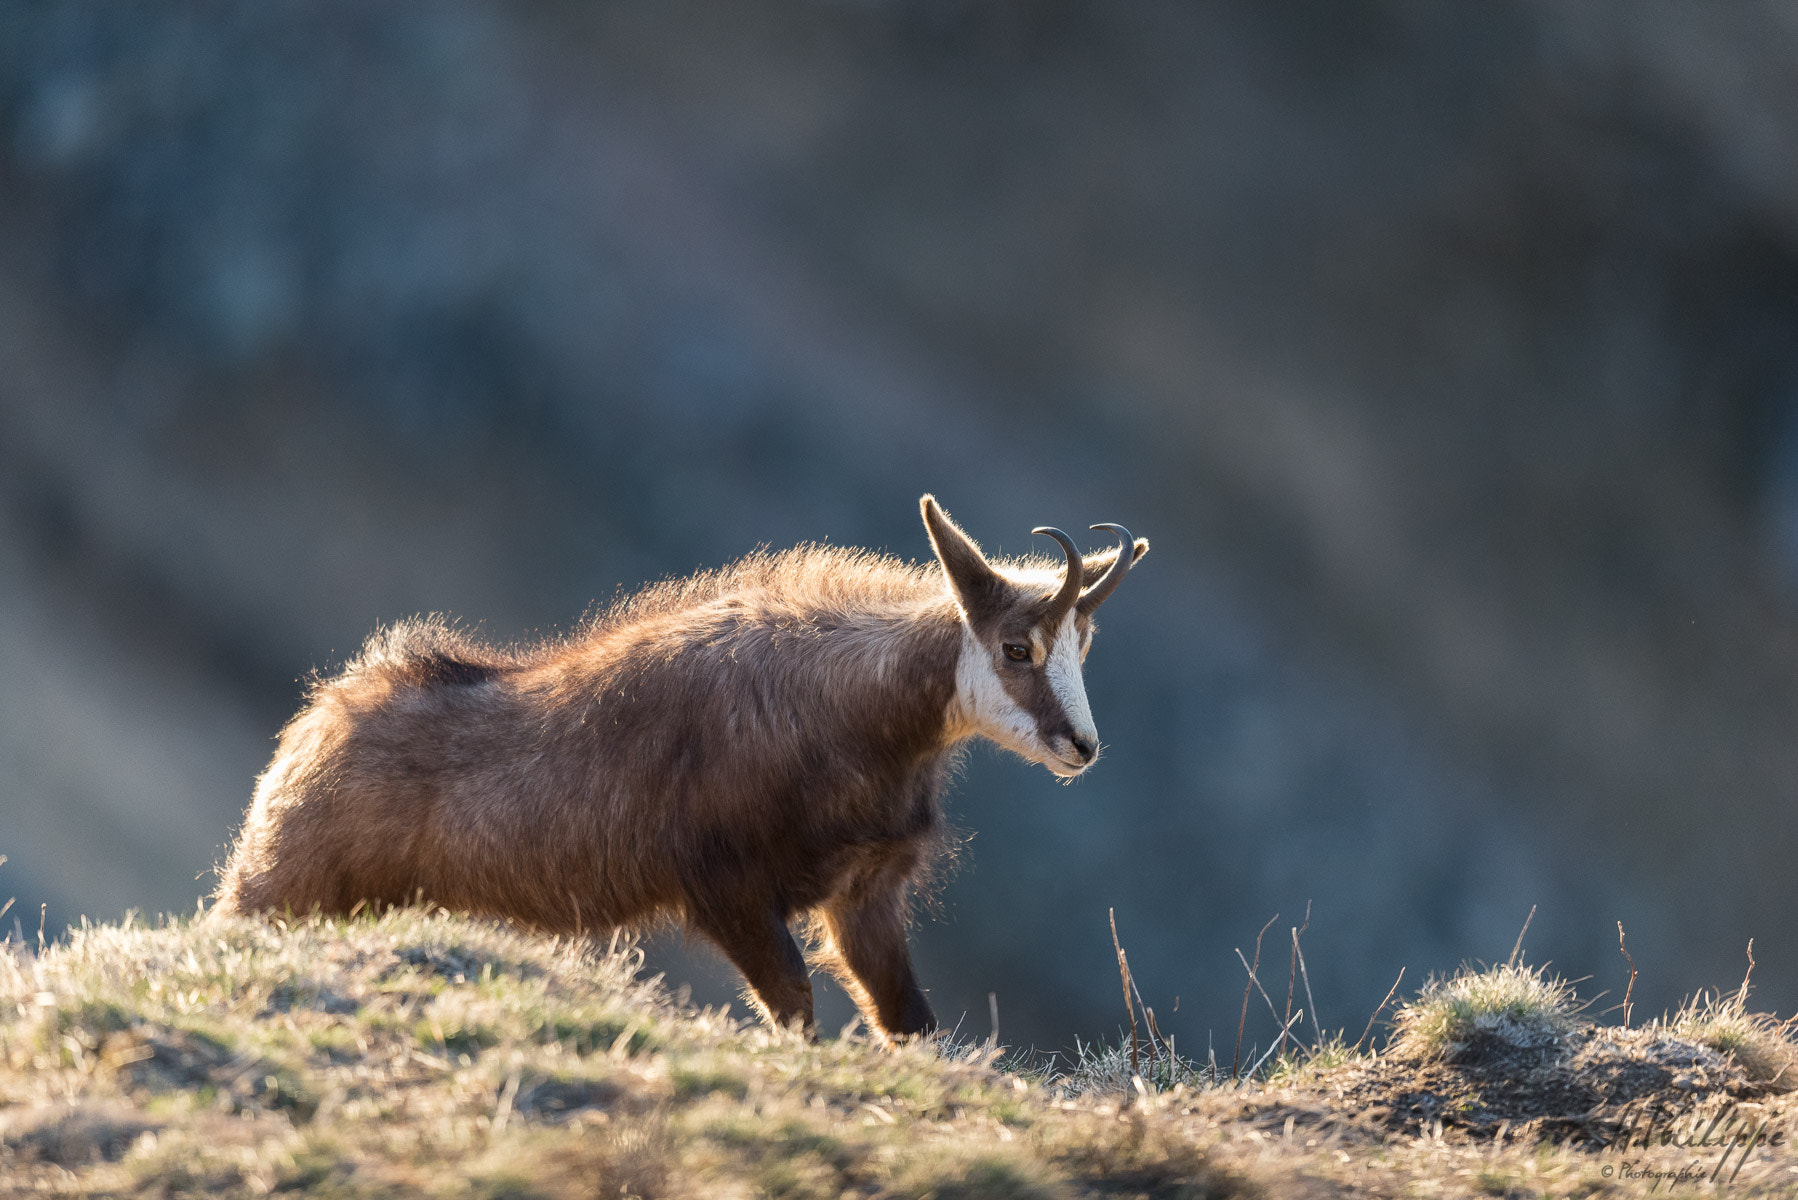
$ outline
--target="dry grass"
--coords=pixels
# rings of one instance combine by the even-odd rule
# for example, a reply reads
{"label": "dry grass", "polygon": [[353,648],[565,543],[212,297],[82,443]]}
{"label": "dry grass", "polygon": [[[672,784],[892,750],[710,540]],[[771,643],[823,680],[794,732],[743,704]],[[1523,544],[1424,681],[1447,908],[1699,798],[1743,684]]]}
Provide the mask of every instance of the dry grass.
{"label": "dry grass", "polygon": [[[639,958],[435,913],[401,911],[375,918],[278,924],[223,920],[83,928],[38,956],[15,944],[0,952],[0,1193],[131,1196],[312,1194],[334,1196],[938,1197],[1529,1196],[1647,1193],[1601,1173],[1616,1160],[1566,1142],[1550,1123],[1483,1125],[1476,1109],[1517,1099],[1479,1090],[1496,1070],[1358,1052],[1337,1042],[1273,1058],[1257,1078],[1219,1085],[1220,1073],[1158,1045],[1140,1086],[1130,1077],[1128,1047],[1086,1046],[1073,1074],[1006,1071],[996,1048],[935,1043],[884,1051],[857,1037],[818,1042],[676,1005],[655,982],[638,979]],[[1433,984],[1399,1018],[1418,1037],[1455,1045],[1457,1020],[1574,1021],[1566,1052],[1543,1053],[1538,1069],[1649,1082],[1710,1112],[1740,1101],[1785,1119],[1729,1057],[1784,1031],[1722,1005],[1695,1010],[1687,1034],[1729,1043],[1713,1050],[1676,1037],[1679,1021],[1622,1035],[1583,1025],[1551,982],[1526,975]],[[1760,1147],[1731,1187],[1731,1195],[1789,1195],[1798,1176],[1790,1149]],[[1429,1113],[1403,1107],[1437,1086]]]}
{"label": "dry grass", "polygon": [[286,1190],[344,1196],[996,1196],[1085,1196],[1118,1178],[1151,1195],[1226,1195],[1238,1188],[1190,1139],[1128,1123],[1103,1105],[1066,1109],[1038,1083],[993,1068],[996,1050],[919,1044],[888,1052],[856,1038],[814,1043],[713,1012],[677,1008],[656,983],[639,981],[633,951],[603,952],[436,913],[401,911],[374,918],[277,924],[232,920],[82,928],[38,957],[15,945],[0,957],[0,1188],[119,1195],[259,1195]]}
{"label": "dry grass", "polygon": [[1733,1195],[1798,1195],[1798,1158],[1791,1150],[1795,1107],[1786,1099],[1794,1054],[1791,1024],[1745,1010],[1746,985],[1728,999],[1704,996],[1674,1016],[1633,1029],[1591,1022],[1571,983],[1515,962],[1434,979],[1397,1009],[1385,1049],[1364,1051],[1336,1036],[1261,1061],[1253,1077],[1232,1080],[1227,1069],[1142,1055],[1141,1087],[1131,1078],[1129,1044],[1082,1046],[1060,1084],[1090,1098],[1142,1092],[1210,1125],[1213,1160],[1241,1167],[1235,1152],[1253,1144],[1258,1164],[1299,1162],[1305,1180],[1327,1179],[1347,1193],[1536,1196],[1647,1194],[1658,1190],[1727,1190]]}

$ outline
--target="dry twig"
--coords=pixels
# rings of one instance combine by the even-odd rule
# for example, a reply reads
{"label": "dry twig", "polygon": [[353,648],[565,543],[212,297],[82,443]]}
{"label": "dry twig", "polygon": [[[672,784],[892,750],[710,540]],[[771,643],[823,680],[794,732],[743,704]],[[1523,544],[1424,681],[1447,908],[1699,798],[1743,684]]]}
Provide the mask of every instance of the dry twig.
{"label": "dry twig", "polygon": [[1140,1056],[1137,1024],[1131,996],[1132,982],[1126,956],[1119,939],[1115,918],[1115,908],[1110,908],[1108,912],[1113,943],[1120,971],[1120,979],[1131,1031],[1131,1067],[1133,1076],[1140,1074]]}
{"label": "dry twig", "polygon": [[1626,1030],[1630,1025],[1631,1013],[1631,995],[1638,973],[1626,946],[1623,926],[1620,919],[1617,923],[1619,934],[1619,940],[1620,950],[1628,963],[1630,970],[1628,983],[1621,1007],[1623,1012],[1623,1026]]}
{"label": "dry twig", "polygon": [[1381,1011],[1383,1011],[1394,995],[1406,971],[1402,966],[1397,978],[1384,999],[1371,1015],[1362,1035],[1355,1045],[1354,1051],[1358,1053],[1371,1032],[1374,1023]]}
{"label": "dry twig", "polygon": [[[1260,984],[1256,974],[1258,969],[1262,940],[1266,931],[1278,918],[1277,912],[1262,928],[1257,936],[1254,963],[1251,967],[1238,947],[1235,951],[1249,973],[1250,983],[1245,988],[1232,1067],[1232,1077],[1236,1078],[1240,1062],[1241,1045],[1246,1025],[1246,1017],[1251,987],[1259,988]],[[1272,1009],[1271,999],[1268,999],[1270,1010]],[[1266,999],[1265,989],[1262,993]]]}
{"label": "dry twig", "polygon": [[1754,939],[1751,937],[1748,942],[1746,951],[1748,966],[1737,993],[1735,1005],[1738,1010],[1744,1009],[1750,986],[1750,979],[1756,963],[1753,954]]}
{"label": "dry twig", "polygon": [[1538,907],[1533,904],[1519,933],[1510,956],[1506,965],[1514,968],[1520,955],[1522,943]]}

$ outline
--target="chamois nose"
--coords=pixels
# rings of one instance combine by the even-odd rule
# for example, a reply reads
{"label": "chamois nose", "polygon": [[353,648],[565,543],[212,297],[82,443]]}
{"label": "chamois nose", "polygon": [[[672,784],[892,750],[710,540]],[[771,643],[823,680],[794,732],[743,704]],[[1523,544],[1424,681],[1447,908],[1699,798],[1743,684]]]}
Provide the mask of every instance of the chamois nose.
{"label": "chamois nose", "polygon": [[1071,740],[1073,748],[1082,763],[1091,763],[1096,755],[1096,747],[1093,741],[1081,736],[1076,735]]}

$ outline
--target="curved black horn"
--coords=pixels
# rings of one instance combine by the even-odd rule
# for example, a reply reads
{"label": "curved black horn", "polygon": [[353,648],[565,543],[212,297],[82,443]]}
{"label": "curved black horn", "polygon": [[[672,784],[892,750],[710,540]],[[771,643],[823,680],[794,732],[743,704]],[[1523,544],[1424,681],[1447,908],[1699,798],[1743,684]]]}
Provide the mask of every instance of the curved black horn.
{"label": "curved black horn", "polygon": [[1053,599],[1044,619],[1044,624],[1057,627],[1079,598],[1084,578],[1081,554],[1071,539],[1065,532],[1053,527],[1038,527],[1030,531],[1036,535],[1049,536],[1059,543],[1067,556],[1068,566],[1066,577],[1060,589]]}
{"label": "curved black horn", "polygon": [[1120,540],[1119,554],[1105,575],[1079,597],[1078,603],[1081,614],[1091,614],[1116,588],[1130,568],[1134,557],[1134,539],[1128,530],[1121,525],[1110,523],[1103,523],[1090,526],[1092,530],[1105,530],[1113,532]]}

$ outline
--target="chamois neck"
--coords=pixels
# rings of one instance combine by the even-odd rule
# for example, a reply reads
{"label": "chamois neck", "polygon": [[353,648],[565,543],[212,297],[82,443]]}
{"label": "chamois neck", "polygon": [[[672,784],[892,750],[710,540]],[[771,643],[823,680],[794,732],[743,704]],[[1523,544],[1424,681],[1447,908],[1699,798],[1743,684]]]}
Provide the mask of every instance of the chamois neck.
{"label": "chamois neck", "polygon": [[881,621],[872,631],[845,630],[841,678],[860,696],[853,705],[874,728],[880,728],[900,746],[917,753],[936,753],[960,739],[948,723],[956,688],[957,669],[962,652],[963,626],[952,603],[945,599]]}

